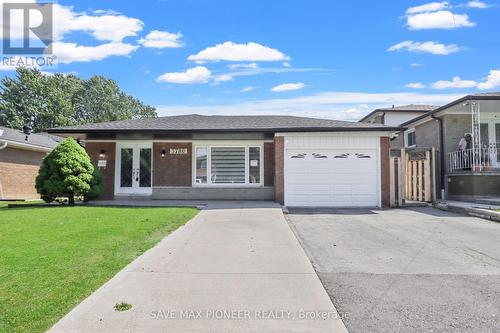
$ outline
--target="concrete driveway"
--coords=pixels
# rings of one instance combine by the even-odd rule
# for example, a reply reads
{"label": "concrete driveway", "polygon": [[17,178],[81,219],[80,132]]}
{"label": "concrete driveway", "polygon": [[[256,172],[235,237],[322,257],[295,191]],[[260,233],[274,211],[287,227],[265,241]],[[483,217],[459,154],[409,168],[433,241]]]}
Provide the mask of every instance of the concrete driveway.
{"label": "concrete driveway", "polygon": [[500,332],[500,224],[470,217],[465,217],[429,208],[372,211],[368,210],[292,210],[288,218],[311,259],[318,274],[338,311],[350,314],[344,321],[349,332]]}
{"label": "concrete driveway", "polygon": [[[69,313],[52,328],[49,332],[346,332],[345,328],[306,255],[286,222],[279,206],[270,203],[228,204],[221,203],[217,205],[209,205],[192,220],[133,262]],[[123,301],[132,305],[132,309],[122,312],[114,311],[114,305]]]}

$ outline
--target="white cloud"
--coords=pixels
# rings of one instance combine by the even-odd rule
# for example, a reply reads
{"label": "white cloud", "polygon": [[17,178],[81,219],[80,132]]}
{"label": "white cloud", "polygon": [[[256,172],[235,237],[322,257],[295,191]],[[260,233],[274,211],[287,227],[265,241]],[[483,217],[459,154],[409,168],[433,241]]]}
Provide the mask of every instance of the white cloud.
{"label": "white cloud", "polygon": [[430,87],[437,89],[455,89],[476,88],[481,90],[485,90],[492,89],[500,87],[500,70],[490,70],[489,75],[481,82],[474,80],[465,80],[457,76],[454,77],[450,80],[440,80],[430,84]]}
{"label": "white cloud", "polygon": [[288,61],[290,58],[278,50],[257,43],[251,42],[244,44],[238,44],[228,41],[221,44],[218,44],[212,47],[209,47],[195,54],[188,57],[188,60],[194,61],[198,63],[222,61]]}
{"label": "white cloud", "polygon": [[476,86],[478,82],[471,80],[462,80],[459,76],[454,76],[451,81],[445,80],[441,80],[434,82],[431,86],[436,89],[448,89],[453,88],[457,89],[466,88],[471,88]]}
{"label": "white cloud", "polygon": [[472,8],[481,9],[485,9],[489,7],[489,5],[481,1],[469,1],[466,5],[467,7]]}
{"label": "white cloud", "polygon": [[64,36],[72,32],[79,31],[88,33],[96,39],[100,41],[120,42],[127,37],[136,36],[138,32],[142,30],[144,25],[143,22],[138,19],[125,16],[107,13],[103,15],[89,15],[86,13],[78,13],[73,11],[73,7],[64,6],[55,3],[53,9],[54,22],[53,26],[55,39],[57,41],[62,40]]}
{"label": "white cloud", "polygon": [[412,67],[419,67],[424,66],[420,63],[413,63],[409,65]]}
{"label": "white cloud", "polygon": [[288,62],[283,62],[283,66],[289,68],[291,67],[291,64]]}
{"label": "white cloud", "polygon": [[420,82],[415,82],[413,83],[409,83],[405,85],[405,87],[415,89],[422,89],[426,87],[425,85]]}
{"label": "white cloud", "polygon": [[290,98],[279,98],[228,104],[212,104],[208,103],[200,106],[181,105],[157,106],[157,111],[159,115],[201,114],[210,115],[222,114],[253,115],[277,115],[292,115],[356,121],[374,109],[392,105],[421,104],[443,105],[464,96],[461,94],[425,94],[413,92],[409,93],[392,92],[380,93],[348,92],[325,92],[312,95]]}
{"label": "white cloud", "polygon": [[237,64],[229,64],[227,67],[233,70],[242,69],[258,69],[259,67],[260,66],[256,63],[250,63],[246,64],[244,63],[241,63]]}
{"label": "white cloud", "polygon": [[418,42],[407,40],[409,41],[404,41],[394,45],[388,48],[388,51],[395,51],[406,50],[410,52],[420,52],[429,53],[437,55],[446,55],[457,52],[461,50],[461,48],[455,44],[451,44],[447,45],[430,41],[424,42]]}
{"label": "white cloud", "polygon": [[127,56],[138,48],[138,46],[126,43],[118,42],[107,43],[96,46],[86,46],[78,45],[75,43],[55,42],[53,45],[53,52],[57,57],[57,62],[66,64],[74,62],[81,62],[98,61],[111,56]]}
{"label": "white cloud", "polygon": [[448,8],[449,4],[448,2],[431,2],[433,3],[428,3],[426,4],[408,8],[406,12],[406,14],[415,14],[425,12],[432,12],[442,10]]}
{"label": "white cloud", "polygon": [[198,66],[193,68],[188,69],[184,72],[175,72],[165,73],[157,78],[157,81],[162,82],[174,83],[181,84],[194,84],[207,83],[212,76],[210,70],[202,66]]}
{"label": "white cloud", "polygon": [[477,87],[482,90],[487,89],[493,89],[499,87],[500,87],[500,70],[491,70],[488,76],[484,82],[478,83]]}
{"label": "white cloud", "polygon": [[145,47],[154,48],[178,48],[184,45],[180,39],[184,36],[180,33],[172,33],[165,31],[153,30],[143,38],[137,41]]}
{"label": "white cloud", "polygon": [[216,83],[216,84],[221,82],[225,82],[233,80],[233,76],[232,76],[229,74],[220,74],[222,75],[217,75],[214,79],[214,83]]}
{"label": "white cloud", "polygon": [[476,23],[470,21],[467,14],[455,14],[449,11],[441,10],[442,11],[420,13],[413,15],[407,15],[407,26],[412,30],[435,29],[451,29],[463,27],[472,27],[476,26]]}
{"label": "white cloud", "polygon": [[241,92],[248,92],[253,90],[255,88],[252,86],[248,86],[246,87],[242,89],[241,88]]}
{"label": "white cloud", "polygon": [[305,87],[305,84],[300,82],[296,83],[287,83],[281,84],[272,88],[271,91],[274,92],[281,92],[288,91],[299,90]]}

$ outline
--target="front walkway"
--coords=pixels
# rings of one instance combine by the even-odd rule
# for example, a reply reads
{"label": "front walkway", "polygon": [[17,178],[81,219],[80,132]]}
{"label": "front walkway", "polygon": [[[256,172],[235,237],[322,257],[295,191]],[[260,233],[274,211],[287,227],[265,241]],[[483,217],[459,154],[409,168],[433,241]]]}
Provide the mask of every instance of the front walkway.
{"label": "front walkway", "polygon": [[[50,332],[262,332],[290,331],[301,332],[347,332],[335,309],[302,249],[286,222],[279,206],[251,208],[238,205],[223,204],[208,206],[193,219],[129,265],[74,309],[53,327]],[[132,305],[132,309],[122,312],[114,311],[114,305],[123,301]]]}

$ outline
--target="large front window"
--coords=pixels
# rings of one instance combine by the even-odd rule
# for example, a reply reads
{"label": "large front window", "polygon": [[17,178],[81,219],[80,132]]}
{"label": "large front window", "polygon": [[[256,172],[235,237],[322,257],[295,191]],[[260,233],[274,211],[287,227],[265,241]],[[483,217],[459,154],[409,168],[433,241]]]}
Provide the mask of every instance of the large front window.
{"label": "large front window", "polygon": [[261,147],[257,146],[204,146],[195,148],[195,170],[194,185],[261,185],[261,180],[262,167],[261,158]]}

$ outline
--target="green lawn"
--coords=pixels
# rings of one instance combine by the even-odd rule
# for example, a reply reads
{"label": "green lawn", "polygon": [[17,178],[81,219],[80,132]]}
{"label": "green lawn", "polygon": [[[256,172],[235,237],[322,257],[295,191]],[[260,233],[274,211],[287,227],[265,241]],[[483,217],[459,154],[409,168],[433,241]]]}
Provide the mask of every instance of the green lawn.
{"label": "green lawn", "polygon": [[135,258],[158,242],[163,237],[185,223],[198,212],[195,208],[120,208],[98,207],[4,208],[0,207],[0,332],[40,332],[49,328],[70,310]]}

